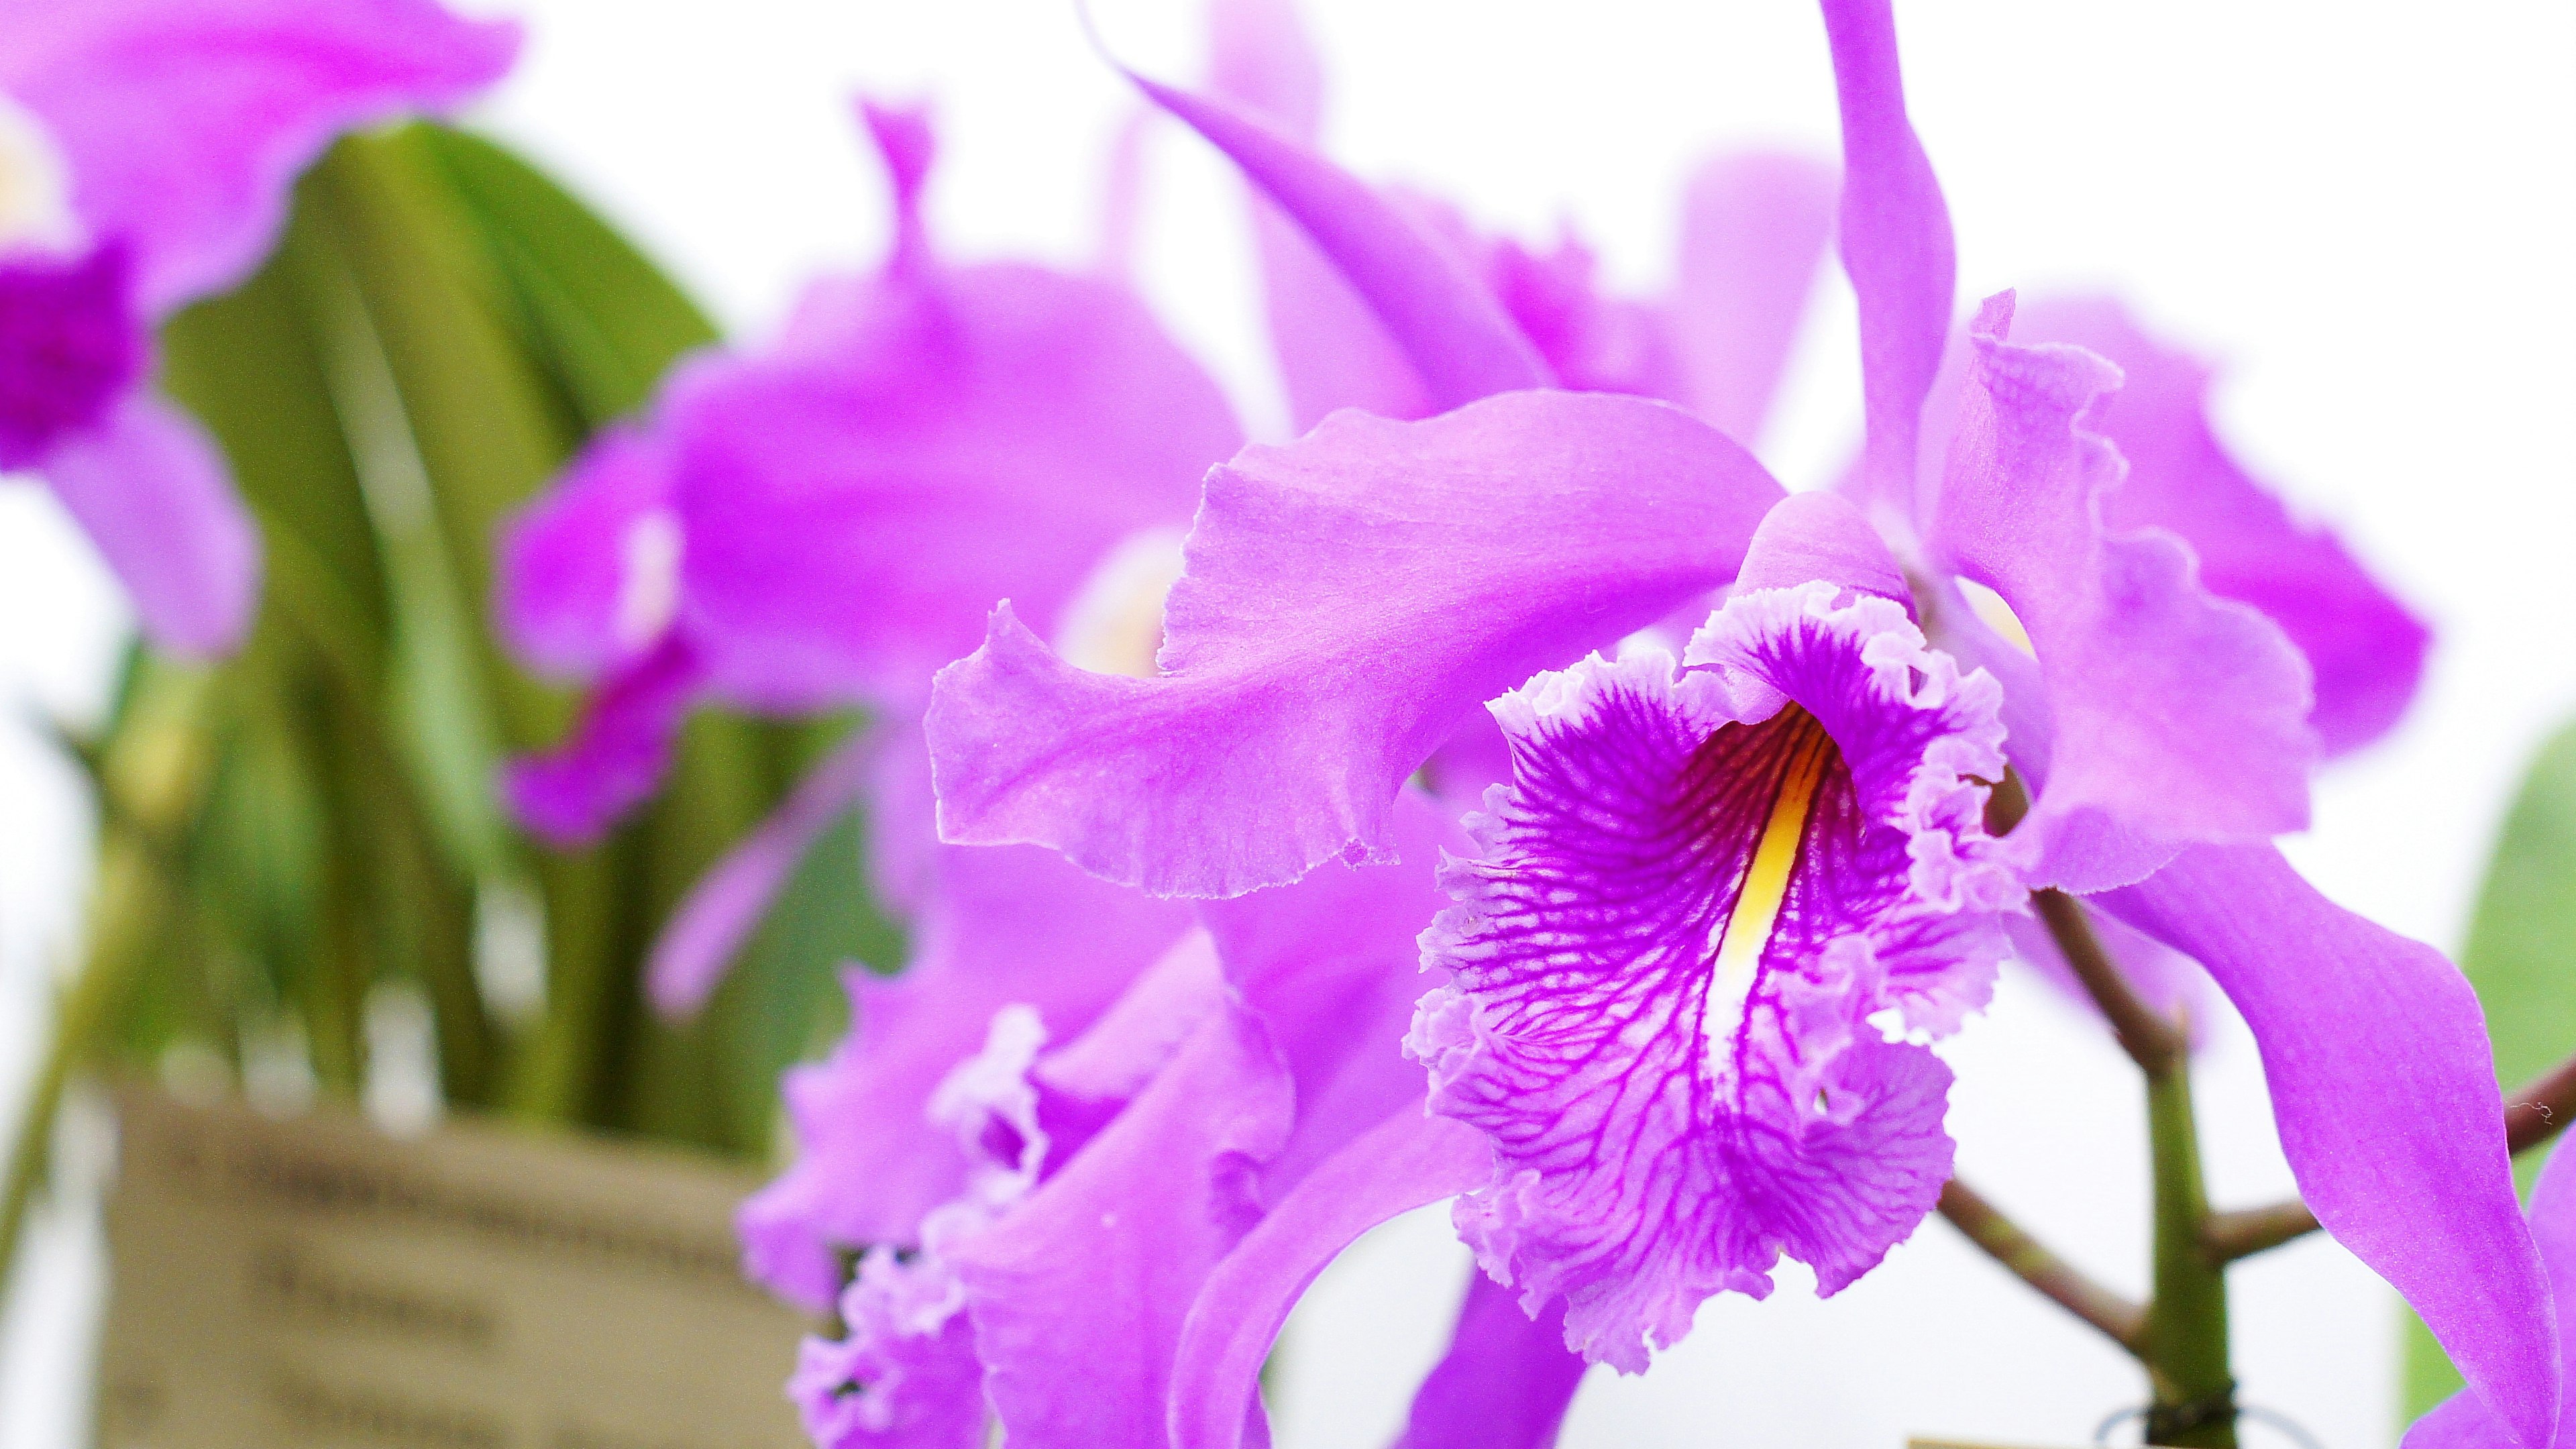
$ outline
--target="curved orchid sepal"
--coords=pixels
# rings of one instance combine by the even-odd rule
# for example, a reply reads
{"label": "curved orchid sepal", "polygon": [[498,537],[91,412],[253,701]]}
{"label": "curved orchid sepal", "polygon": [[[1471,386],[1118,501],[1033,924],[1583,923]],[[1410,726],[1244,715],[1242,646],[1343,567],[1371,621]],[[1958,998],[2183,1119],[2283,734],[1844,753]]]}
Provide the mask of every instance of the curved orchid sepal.
{"label": "curved orchid sepal", "polygon": [[1565,1347],[1562,1304],[1551,1304],[1533,1317],[1508,1289],[1479,1272],[1471,1278],[1449,1349],[1417,1391],[1404,1432],[1393,1449],[1550,1449],[1587,1364]]}
{"label": "curved orchid sepal", "polygon": [[928,719],[944,837],[956,842],[1049,844],[1093,872],[1161,894],[1222,897],[1296,879],[1324,859],[1382,858],[1398,788],[1485,698],[1641,627],[1733,577],[1750,533],[1781,490],[1742,448],[1671,406],[1608,395],[1533,392],[1502,395],[1414,424],[1342,412],[1288,447],[1251,447],[1209,476],[1182,579],[1169,596],[1159,679],[1091,676],[1060,662],[1005,610],[980,651],[940,673]]}
{"label": "curved orchid sepal", "polygon": [[2009,343],[2013,296],[1989,298],[1972,329],[1968,383],[1927,531],[1931,544],[1959,574],[1996,591],[2026,635],[2045,696],[2046,740],[2016,744],[2016,758],[2032,778],[2034,809],[2016,835],[2033,853],[2032,882],[2086,892],[2136,882],[2190,843],[2246,844],[2305,827],[2316,739],[2307,722],[2312,696],[2307,664],[2276,625],[2249,606],[2216,598],[2201,585],[2190,549],[2158,529],[2118,535],[2103,527],[2099,498],[2121,480],[2123,460],[2087,423],[2120,382],[2117,368],[2080,348]]}
{"label": "curved orchid sepal", "polygon": [[1693,640],[1687,673],[1657,649],[1539,677],[1494,705],[1514,748],[1515,781],[1468,822],[1480,849],[1443,873],[1456,903],[1423,936],[1424,961],[1454,978],[1424,997],[1407,1049],[1431,1071],[1433,1110],[1480,1128],[1496,1147],[1494,1174],[1455,1209],[1459,1228],[1488,1272],[1521,1290],[1526,1307],[1564,1298],[1569,1345],[1627,1372],[1644,1369],[1647,1345],[1677,1342],[1702,1299],[1724,1289],[1763,1295],[1781,1253],[1809,1262],[1827,1294],[1865,1273],[1932,1208],[1952,1158],[1941,1124],[1950,1072],[1923,1047],[1882,1034],[1880,1013],[1914,1031],[1946,1032],[1984,1001],[2003,947],[1998,924],[2022,893],[1981,823],[1984,787],[2001,769],[1997,686],[1927,649],[1899,603],[1817,584],[1738,595]]}
{"label": "curved orchid sepal", "polygon": [[2111,913],[2202,963],[2244,1017],[2260,1050],[2281,1144],[2305,1201],[2328,1232],[2405,1295],[2494,1416],[2527,1449],[2550,1444],[2562,1389],[2561,1345],[2542,1259],[2517,1204],[2483,1011],[2466,979],[2440,952],[2384,929],[2322,897],[2271,846],[2189,849],[2146,881],[2096,898]]}
{"label": "curved orchid sepal", "polygon": [[[2525,1215],[2557,1305],[2576,1305],[2576,1153],[2563,1141],[2553,1149],[2532,1189]],[[2401,1449],[2491,1449],[2512,1442],[2513,1434],[2489,1398],[2472,1389],[2464,1389],[2445,1400],[2407,1429]],[[2576,1393],[2576,1364],[2567,1360],[2576,1339],[2562,1318],[2559,1346],[2561,1375],[2558,1417],[2561,1424],[2576,1423],[2576,1406],[2568,1402]]]}
{"label": "curved orchid sepal", "polygon": [[2308,720],[2328,758],[2360,748],[2393,727],[2419,686],[2431,638],[2429,629],[2359,562],[2332,530],[2294,517],[2280,499],[2230,455],[2216,432],[2207,401],[2212,372],[2206,364],[2150,337],[2117,302],[2100,296],[2028,301],[2014,315],[2014,332],[2025,341],[2070,343],[2100,355],[2122,370],[2123,384],[2084,420],[2117,448],[2127,464],[2124,479],[2097,500],[2103,527],[2117,534],[2159,528],[2184,540],[2198,560],[2200,581],[2214,596],[2254,606],[2281,628],[2311,666],[2315,703]]}
{"label": "curved orchid sepal", "polygon": [[1455,253],[1377,191],[1245,109],[1221,99],[1161,84],[1130,71],[1127,76],[1147,96],[1226,153],[1265,195],[1296,222],[1366,304],[1409,363],[1429,408],[1441,412],[1498,393],[1551,386],[1555,380],[1545,360],[1492,292],[1478,282]]}

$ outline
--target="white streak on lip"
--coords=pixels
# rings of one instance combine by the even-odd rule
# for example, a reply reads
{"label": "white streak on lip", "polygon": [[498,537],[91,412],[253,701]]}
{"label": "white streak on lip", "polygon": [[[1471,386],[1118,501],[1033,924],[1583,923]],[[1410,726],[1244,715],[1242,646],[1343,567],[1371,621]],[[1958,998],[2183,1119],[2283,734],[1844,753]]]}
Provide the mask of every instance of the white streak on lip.
{"label": "white streak on lip", "polygon": [[1063,611],[1057,632],[1057,654],[1066,662],[1086,671],[1150,679],[1157,675],[1156,657],[1161,643],[1164,600],[1184,571],[1183,530],[1159,527],[1132,534],[1110,549]]}
{"label": "white streak on lip", "polygon": [[639,652],[659,639],[675,619],[679,603],[680,569],[686,543],[678,521],[668,509],[657,509],[635,518],[621,540],[621,583],[615,611],[615,634],[620,647]]}
{"label": "white streak on lip", "polygon": [[69,203],[68,171],[63,156],[42,122],[6,96],[0,94],[0,253],[24,246],[59,252],[71,249],[79,241],[79,229]]}

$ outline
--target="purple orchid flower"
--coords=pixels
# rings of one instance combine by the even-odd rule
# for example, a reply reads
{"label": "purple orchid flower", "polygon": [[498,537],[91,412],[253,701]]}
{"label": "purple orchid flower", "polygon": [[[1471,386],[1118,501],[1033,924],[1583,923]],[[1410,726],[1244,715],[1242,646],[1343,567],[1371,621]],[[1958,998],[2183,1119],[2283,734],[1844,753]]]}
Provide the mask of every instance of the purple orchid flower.
{"label": "purple orchid flower", "polygon": [[[1093,872],[1162,893],[1225,897],[1296,879],[1322,862],[1396,858],[1392,807],[1406,778],[1488,698],[1513,737],[1514,784],[1489,797],[1477,852],[1448,876],[1459,906],[1425,935],[1425,961],[1446,970],[1409,1041],[1431,1070],[1433,1110],[1486,1136],[1480,1174],[1380,1143],[1386,1182],[1301,1208],[1292,1189],[1244,1242],[1307,1219],[1325,1244],[1364,1202],[1393,1210],[1473,1187],[1458,1216],[1484,1267],[1535,1312],[1563,1301],[1569,1344],[1631,1368],[1711,1291],[1758,1288],[1783,1250],[1838,1287],[1913,1228],[1947,1170],[1936,1066],[1855,1023],[1941,1031],[1978,1003],[2007,883],[2074,888],[2211,971],[2262,1044],[2286,1154],[2320,1220],[2403,1291],[2522,1443],[2549,1443],[2558,1399],[2557,1340],[2536,1252],[2517,1211],[2476,1001],[2449,963],[2322,900],[2267,844],[2304,821],[2314,738],[2308,663],[2271,619],[2205,589],[2183,539],[2105,522],[2123,459],[2093,427],[2119,370],[2078,347],[2013,343],[2009,293],[1978,311],[1942,464],[1925,467],[1923,413],[1951,335],[1952,249],[1945,204],[1906,116],[1885,0],[1827,0],[1846,146],[1840,249],[1860,299],[1868,444],[1853,506],[1782,495],[1743,450],[1679,409],[1626,397],[1549,391],[1546,361],[1450,250],[1406,213],[1226,103],[1138,82],[1229,154],[1305,230],[1412,363],[1438,416],[1410,424],[1338,413],[1290,448],[1252,448],[1210,477],[1154,679],[1107,678],[1067,666],[1002,608],[981,651],[941,672],[928,721],[945,834],[958,842],[1049,844]],[[1296,1256],[1269,1242],[1227,1320],[1184,1338],[1174,1403],[1223,1442],[1249,1384],[1239,1332],[1301,1289]],[[1675,667],[1639,651],[1542,678],[1719,587],[1734,592]],[[2009,839],[1988,841],[1974,818],[2002,720],[2034,806]],[[1992,592],[2030,647],[2008,643],[1967,604],[1966,583]]]}
{"label": "purple orchid flower", "polygon": [[[1262,1437],[1251,1383],[1287,1305],[1349,1236],[1396,1210],[1453,1193],[1484,1172],[1487,1150],[1471,1130],[1422,1114],[1420,1072],[1382,1048],[1413,1012],[1415,932],[1441,899],[1426,858],[1464,841],[1425,795],[1412,791],[1397,803],[1398,831],[1426,860],[1417,865],[1329,867],[1294,885],[1207,907],[1202,924],[1159,955],[1084,953],[1057,972],[1126,981],[1124,994],[1067,1041],[1050,1029],[1054,1008],[1014,1002],[993,1013],[981,1050],[959,1060],[918,1110],[950,1132],[968,1166],[951,1197],[921,1214],[917,1229],[868,1249],[839,1299],[841,1335],[807,1341],[789,1391],[824,1448],[979,1446],[996,1424],[1015,1446],[1200,1443],[1213,1413],[1226,1433]],[[1452,1351],[1423,1385],[1405,1445],[1539,1445],[1548,1441],[1583,1369],[1552,1317],[1535,1323],[1481,1278],[1466,1297]],[[1060,927],[1093,902],[1034,895]],[[845,1174],[836,1185],[854,1197],[878,1193],[875,1179]]]}
{"label": "purple orchid flower", "polygon": [[446,110],[505,74],[518,47],[515,25],[464,21],[426,0],[0,0],[0,470],[40,473],[125,586],[148,639],[177,655],[202,658],[230,651],[249,628],[258,595],[259,539],[214,444],[201,428],[150,390],[152,327],[188,302],[234,285],[259,264],[282,224],[292,180],[338,133],[414,110]]}
{"label": "purple orchid flower", "polygon": [[701,698],[787,714],[866,703],[884,723],[811,778],[785,808],[697,887],[658,945],[649,983],[658,1005],[675,1014],[695,1009],[809,843],[874,782],[879,883],[896,899],[918,903],[933,841],[914,727],[933,670],[970,648],[993,601],[1019,597],[1057,641],[1098,669],[1150,671],[1160,607],[1203,470],[1238,447],[1241,435],[1219,390],[1118,280],[1010,263],[957,266],[933,251],[920,210],[934,146],[923,115],[868,105],[863,118],[892,175],[897,220],[894,252],[878,273],[815,283],[776,342],[755,353],[716,352],[682,364],[644,422],[605,435],[509,530],[498,611],[519,655],[552,675],[596,684],[584,721],[560,753],[516,765],[506,785],[516,812],[537,833],[564,843],[592,838],[653,790],[684,712]]}

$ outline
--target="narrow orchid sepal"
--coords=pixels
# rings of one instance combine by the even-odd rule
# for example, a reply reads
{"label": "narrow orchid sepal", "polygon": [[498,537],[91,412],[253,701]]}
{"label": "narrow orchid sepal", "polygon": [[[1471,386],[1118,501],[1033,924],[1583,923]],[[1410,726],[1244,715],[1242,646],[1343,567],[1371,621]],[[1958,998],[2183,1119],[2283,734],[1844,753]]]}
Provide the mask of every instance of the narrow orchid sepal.
{"label": "narrow orchid sepal", "polygon": [[2260,1049],[2281,1142],[2303,1197],[2329,1232],[2406,1296],[2480,1396],[2525,1449],[2551,1444],[2561,1395],[2560,1346],[2542,1259],[2517,1204],[2483,1015],[2468,982],[2439,952],[2395,934],[2324,899],[2270,846],[2189,849],[2146,881],[2098,898],[2113,913],[2202,963],[2244,1017]]}
{"label": "narrow orchid sepal", "polygon": [[1551,1449],[1574,1392],[1589,1366],[1565,1346],[1562,1303],[1552,1304],[1533,1317],[1511,1292],[1480,1272],[1472,1275],[1449,1349],[1418,1390],[1405,1429],[1393,1449]]}
{"label": "narrow orchid sepal", "polygon": [[1282,210],[1294,218],[1372,309],[1421,376],[1431,409],[1445,411],[1493,394],[1549,386],[1554,380],[1538,351],[1458,258],[1376,191],[1265,122],[1224,100],[1171,87],[1130,72],[1129,77],[1146,95],[1225,152]]}
{"label": "narrow orchid sepal", "polygon": [[1839,98],[1845,164],[1838,234],[1843,261],[1859,299],[1866,435],[1866,478],[1870,497],[1910,514],[1922,409],[1939,369],[1955,300],[1955,246],[1945,202],[1923,147],[1907,116],[1891,0],[1822,0]]}

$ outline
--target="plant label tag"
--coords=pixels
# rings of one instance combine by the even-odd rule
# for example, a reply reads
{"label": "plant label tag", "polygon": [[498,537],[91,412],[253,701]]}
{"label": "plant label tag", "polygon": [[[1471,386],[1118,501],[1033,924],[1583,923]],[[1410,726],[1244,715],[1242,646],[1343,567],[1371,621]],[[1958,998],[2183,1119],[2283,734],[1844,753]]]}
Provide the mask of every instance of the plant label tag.
{"label": "plant label tag", "polygon": [[118,1177],[107,1207],[111,1289],[100,1364],[99,1440],[106,1449],[268,1449],[287,1444],[375,1445],[393,1449],[799,1449],[806,1443],[781,1389],[806,1321],[742,1281],[731,1213],[757,1179],[674,1152],[457,1123],[396,1140],[341,1112],[273,1122],[241,1107],[191,1108],[150,1087],[118,1090]]}

